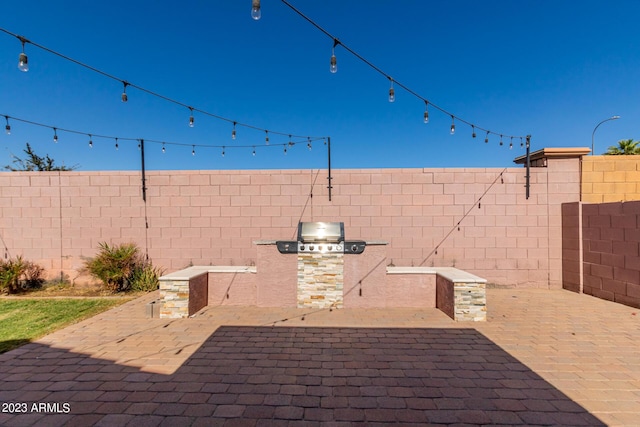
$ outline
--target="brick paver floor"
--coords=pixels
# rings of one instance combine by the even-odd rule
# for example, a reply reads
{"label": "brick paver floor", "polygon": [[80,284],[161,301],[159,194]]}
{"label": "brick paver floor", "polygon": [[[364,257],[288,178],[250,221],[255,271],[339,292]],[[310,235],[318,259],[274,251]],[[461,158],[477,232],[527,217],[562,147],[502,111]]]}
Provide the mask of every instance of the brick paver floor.
{"label": "brick paver floor", "polygon": [[640,425],[640,315],[636,309],[565,291],[488,290],[489,311],[487,323],[456,323],[436,309],[340,310],[267,309],[251,307],[208,307],[191,319],[144,319],[145,304],[157,295],[148,295],[0,356],[0,426],[118,426],[245,425],[249,426],[385,424],[412,425]]}

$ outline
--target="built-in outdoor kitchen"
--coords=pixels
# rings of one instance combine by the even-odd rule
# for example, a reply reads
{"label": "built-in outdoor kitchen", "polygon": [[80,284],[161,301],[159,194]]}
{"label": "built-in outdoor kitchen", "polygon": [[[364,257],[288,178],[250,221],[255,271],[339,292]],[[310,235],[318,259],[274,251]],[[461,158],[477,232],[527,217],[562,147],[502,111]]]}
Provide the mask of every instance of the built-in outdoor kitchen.
{"label": "built-in outdoor kitchen", "polygon": [[299,222],[297,229],[297,240],[259,240],[254,242],[256,249],[256,264],[248,266],[194,266],[163,276],[160,281],[159,317],[176,318],[192,316],[204,307],[224,305],[270,307],[289,307],[323,309],[364,308],[437,307],[455,320],[486,320],[485,279],[451,267],[434,267],[394,266],[387,257],[386,242],[347,239],[344,222]]}

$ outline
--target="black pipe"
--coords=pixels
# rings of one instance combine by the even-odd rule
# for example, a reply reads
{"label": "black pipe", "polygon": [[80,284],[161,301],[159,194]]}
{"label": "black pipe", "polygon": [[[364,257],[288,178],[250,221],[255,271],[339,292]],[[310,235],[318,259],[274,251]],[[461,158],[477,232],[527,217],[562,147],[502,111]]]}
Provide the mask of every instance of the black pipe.
{"label": "black pipe", "polygon": [[328,193],[329,201],[333,200],[332,199],[332,186],[331,165],[331,154],[330,137],[327,137],[328,157],[328,188]]}
{"label": "black pipe", "polygon": [[529,199],[530,195],[530,140],[531,136],[527,134],[526,139],[526,182],[525,186],[526,190],[526,199]]}

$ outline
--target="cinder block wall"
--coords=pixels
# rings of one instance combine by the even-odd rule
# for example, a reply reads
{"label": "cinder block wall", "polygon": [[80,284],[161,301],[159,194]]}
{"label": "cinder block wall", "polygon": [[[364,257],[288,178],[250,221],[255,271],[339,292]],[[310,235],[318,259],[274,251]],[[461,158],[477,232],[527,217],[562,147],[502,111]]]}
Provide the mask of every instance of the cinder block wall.
{"label": "cinder block wall", "polygon": [[640,156],[636,155],[628,156],[585,156],[582,160],[582,201],[591,203],[614,202],[640,200]]}
{"label": "cinder block wall", "polygon": [[562,249],[563,271],[562,276],[563,284],[563,288],[575,292],[581,293],[583,280],[582,259],[582,244],[581,240],[582,236],[582,204],[578,202],[573,203],[567,203],[562,205]]}
{"label": "cinder block wall", "polygon": [[328,201],[327,170],[195,171],[147,171],[147,204],[142,203],[140,172],[0,172],[0,249],[7,256],[20,255],[44,265],[51,278],[63,274],[78,284],[88,279],[80,273],[85,259],[94,256],[100,242],[136,242],[155,263],[173,272],[190,264],[249,265],[255,263],[257,251],[253,241],[259,239],[295,239],[297,221],[344,221],[347,239],[388,240],[388,262],[396,265],[455,266],[478,275],[497,285],[529,287],[561,287],[562,272],[561,203],[580,200],[579,159],[550,159],[546,168],[531,168],[531,198],[525,199],[525,169],[395,169],[333,170],[333,201]]}
{"label": "cinder block wall", "polygon": [[586,204],[582,205],[583,229],[584,263],[584,293],[592,295],[609,300],[640,308],[640,232],[638,221],[640,214],[640,201],[622,203]]}

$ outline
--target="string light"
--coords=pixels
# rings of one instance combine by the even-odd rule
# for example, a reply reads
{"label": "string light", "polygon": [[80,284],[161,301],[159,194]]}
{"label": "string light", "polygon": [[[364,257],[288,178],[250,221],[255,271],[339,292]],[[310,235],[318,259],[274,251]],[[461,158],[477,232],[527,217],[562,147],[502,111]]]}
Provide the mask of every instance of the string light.
{"label": "string light", "polygon": [[265,130],[265,144],[268,145],[269,145],[269,141],[268,130]]}
{"label": "string light", "polygon": [[236,124],[237,124],[234,120],[233,125],[233,127],[231,136],[232,140],[235,140],[236,138]]}
{"label": "string light", "polygon": [[472,138],[476,138],[475,125],[472,125]]}
{"label": "string light", "polygon": [[261,9],[260,0],[252,0],[252,4],[251,15],[252,19],[257,20],[261,19]]}
{"label": "string light", "polygon": [[455,132],[455,119],[453,115],[451,115],[452,121],[450,129],[450,133],[452,136]]}
{"label": "string light", "polygon": [[[391,87],[389,95],[389,102],[395,102],[395,96],[394,83],[412,95],[426,102],[426,98],[420,95],[415,91],[399,82],[392,79],[388,74],[365,58],[357,52],[346,45],[342,42],[340,42],[342,47],[358,59],[380,74],[388,78],[391,82]],[[286,0],[282,0],[280,1],[327,36],[334,40],[337,40],[337,38],[291,4]],[[483,131],[497,135],[499,134],[475,125],[459,117],[432,103],[431,104],[433,108],[435,108],[445,114],[455,117],[458,121]]]}
{"label": "string light", "polygon": [[499,145],[502,146],[503,146],[503,142],[502,138],[503,140],[503,136],[501,133],[500,138],[500,140]]}
{"label": "string light", "polygon": [[[16,121],[50,129],[53,133],[54,142],[58,142],[58,131],[87,136],[89,139],[89,146],[93,148],[93,137],[98,138],[115,140],[116,149],[119,149],[119,143],[121,140],[128,141],[134,141],[138,142],[138,148],[141,149],[140,139],[109,135],[100,135],[83,131],[62,128],[14,117],[7,115],[0,114],[0,118],[4,116],[8,126],[10,119]],[[145,142],[150,143],[156,143],[160,145],[162,153],[166,153],[166,146],[169,145],[192,147],[192,155],[195,155],[195,147],[214,148],[222,149],[223,152],[226,151],[226,146],[197,144],[173,142],[169,142],[150,139],[145,138]],[[288,143],[270,144],[269,147],[276,147],[281,146],[286,150],[296,144],[292,139],[295,135],[287,135],[289,139]],[[234,148],[249,148],[253,147],[254,153],[256,149],[256,145],[234,145]],[[326,145],[326,138],[316,138],[306,137],[310,149],[312,141],[320,139],[324,140]],[[9,130],[12,128],[9,125]]]}
{"label": "string light", "polygon": [[5,130],[7,135],[10,135],[11,133],[11,127],[9,123],[9,117],[7,116],[5,116],[6,122]]}
{"label": "string light", "polygon": [[520,147],[524,147],[523,139],[524,138],[520,137]]}
{"label": "string light", "polygon": [[20,71],[27,72],[29,69],[28,62],[28,58],[24,50],[25,43],[28,41],[24,37],[18,36],[19,40],[21,41],[22,47],[22,51],[19,55],[18,67]]}
{"label": "string light", "polygon": [[423,118],[424,123],[427,124],[429,121],[428,103],[428,101],[425,100],[425,109],[424,113]]}
{"label": "string light", "polygon": [[255,145],[253,148],[252,155],[255,156],[256,156],[256,152]]}
{"label": "string light", "polygon": [[513,137],[511,137],[510,142],[509,149],[513,149]]}
{"label": "string light", "polygon": [[309,138],[307,145],[307,147],[310,151],[312,150],[312,146],[311,141]]}
{"label": "string light", "polygon": [[288,154],[287,153],[287,147],[285,144],[283,151],[284,149],[284,155]]}
{"label": "string light", "polygon": [[488,143],[489,141],[489,137],[490,131],[487,131],[485,138],[485,141],[483,142]]}
{"label": "string light", "polygon": [[195,145],[192,145],[192,156],[195,156]]}
{"label": "string light", "polygon": [[193,111],[193,107],[188,107],[190,111],[189,126],[193,128],[194,126],[194,120]]}
{"label": "string light", "polygon": [[221,155],[223,158],[225,155],[225,148],[223,145]]}
{"label": "string light", "polygon": [[[191,117],[193,117],[193,112],[197,111],[202,114],[217,119],[232,123],[238,126],[243,126],[251,129],[264,131],[264,129],[250,124],[242,123],[193,107],[188,104],[179,101],[140,86],[105,72],[95,67],[89,65],[41,45],[0,27],[0,32],[5,33],[17,38],[22,42],[27,43],[46,51],[50,53],[103,76],[119,82],[123,85],[123,94],[126,94],[126,87],[133,87],[148,94],[164,100],[189,109],[191,113]],[[289,133],[272,131],[269,131],[273,134],[286,136]],[[295,135],[296,138],[305,138],[308,136]],[[317,140],[320,137],[312,137]],[[258,7],[261,2],[257,1]],[[124,98],[122,102],[127,102]]]}
{"label": "string light", "polygon": [[122,81],[123,85],[123,92],[121,96],[121,100],[126,103],[128,101],[128,97],[126,93],[126,89],[129,84],[128,82],[124,81]]}
{"label": "string light", "polygon": [[337,59],[335,55],[335,48],[339,43],[338,39],[334,39],[334,41],[332,49],[332,55],[330,61],[330,72],[332,73],[336,73],[338,69],[337,66]]}

